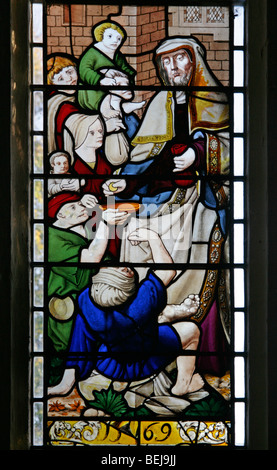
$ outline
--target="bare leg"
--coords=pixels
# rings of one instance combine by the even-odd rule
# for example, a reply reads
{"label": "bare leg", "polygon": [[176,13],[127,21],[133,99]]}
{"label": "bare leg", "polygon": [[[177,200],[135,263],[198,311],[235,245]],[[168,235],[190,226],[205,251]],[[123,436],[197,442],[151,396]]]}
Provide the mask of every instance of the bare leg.
{"label": "bare leg", "polygon": [[[194,391],[198,390],[203,386],[204,382],[199,374],[194,374],[196,357],[193,355],[187,356],[178,356],[176,361],[177,365],[177,380],[171,391],[175,395],[181,396]],[[180,337],[182,344],[184,350],[196,350],[198,346],[200,332],[197,326],[191,322],[181,322],[173,325]]]}
{"label": "bare leg", "polygon": [[65,371],[61,382],[55,386],[51,387],[48,388],[48,395],[65,395],[70,392],[75,383],[75,369],[66,369]]}

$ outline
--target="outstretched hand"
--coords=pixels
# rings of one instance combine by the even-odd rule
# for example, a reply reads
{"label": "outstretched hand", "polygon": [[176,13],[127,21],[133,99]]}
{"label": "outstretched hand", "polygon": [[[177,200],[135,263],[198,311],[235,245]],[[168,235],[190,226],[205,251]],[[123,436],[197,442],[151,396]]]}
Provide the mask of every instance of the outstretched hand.
{"label": "outstretched hand", "polygon": [[128,239],[133,246],[135,246],[141,243],[147,241],[156,240],[160,237],[157,233],[152,230],[145,228],[138,228],[129,234]]}
{"label": "outstretched hand", "polygon": [[94,195],[90,194],[86,194],[82,197],[81,202],[85,207],[90,208],[94,208],[95,206],[98,202],[97,198]]}
{"label": "outstretched hand", "polygon": [[126,182],[125,180],[109,179],[111,180],[107,180],[102,186],[104,195],[107,196],[112,196],[116,193],[123,191],[126,187]]}
{"label": "outstretched hand", "polygon": [[129,216],[129,213],[124,211],[124,212],[117,209],[108,209],[104,211],[102,216],[108,225],[122,225],[126,221]]}

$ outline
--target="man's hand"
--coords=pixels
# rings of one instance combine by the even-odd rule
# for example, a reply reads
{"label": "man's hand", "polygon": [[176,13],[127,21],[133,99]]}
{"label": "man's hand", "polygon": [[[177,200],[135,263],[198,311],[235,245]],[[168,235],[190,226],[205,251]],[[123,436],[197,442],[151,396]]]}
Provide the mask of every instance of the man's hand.
{"label": "man's hand", "polygon": [[97,198],[93,195],[90,194],[86,194],[81,198],[81,202],[85,207],[90,208],[94,208],[95,206],[98,202]]}
{"label": "man's hand", "polygon": [[101,79],[99,83],[104,86],[112,86],[110,85],[115,86],[116,84],[116,83],[115,79],[106,77],[102,78],[104,79]]}
{"label": "man's hand", "polygon": [[121,117],[117,116],[116,117],[112,117],[106,120],[105,119],[105,123],[106,129],[108,133],[120,131],[121,129],[125,130],[126,128],[123,123]]}
{"label": "man's hand", "polygon": [[100,72],[106,76],[104,77],[111,78],[118,77],[122,77],[126,79],[128,79],[128,76],[124,73],[116,69],[110,68],[103,68],[105,69],[100,69]]}
{"label": "man's hand", "polygon": [[153,240],[153,241],[159,239],[159,235],[155,232],[152,230],[145,228],[138,228],[129,234],[128,239],[132,245],[136,246],[142,242],[148,241],[149,242]]}
{"label": "man's hand", "polygon": [[125,180],[109,179],[111,180],[107,180],[102,186],[103,190],[105,196],[112,196],[116,193],[118,193],[122,191],[126,188],[126,182]]}
{"label": "man's hand", "polygon": [[194,163],[196,156],[194,149],[190,148],[188,148],[182,155],[174,157],[173,161],[174,159],[175,168],[172,172],[180,172],[187,169],[188,168]]}
{"label": "man's hand", "polygon": [[173,260],[164,245],[162,240],[159,235],[159,234],[152,230],[145,228],[139,228],[129,234],[128,239],[132,245],[137,245],[142,242],[148,241],[152,254],[153,262],[156,263],[169,264],[168,269],[164,270],[156,270],[155,273],[161,280],[166,287],[174,277],[176,272],[172,267]]}
{"label": "man's hand", "polygon": [[63,179],[61,182],[61,187],[63,190],[70,191],[78,191],[80,187],[80,183],[78,179]]}
{"label": "man's hand", "polygon": [[125,222],[129,216],[128,212],[119,211],[118,209],[108,209],[104,211],[102,216],[103,220],[105,220],[108,225],[121,225],[125,223]]}

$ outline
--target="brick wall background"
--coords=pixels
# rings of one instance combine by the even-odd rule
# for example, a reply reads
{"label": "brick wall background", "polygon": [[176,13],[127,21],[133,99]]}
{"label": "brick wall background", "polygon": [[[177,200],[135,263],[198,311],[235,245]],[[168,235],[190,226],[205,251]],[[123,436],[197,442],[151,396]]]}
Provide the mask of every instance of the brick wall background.
{"label": "brick wall background", "polygon": [[[73,54],[77,59],[92,41],[91,32],[92,26],[106,19],[108,15],[116,15],[112,18],[123,26],[127,34],[127,39],[121,50],[126,56],[134,54],[145,54],[137,57],[127,57],[128,61],[137,71],[137,85],[151,85],[160,84],[152,60],[152,51],[165,36],[166,32],[165,17],[165,9],[162,5],[158,7],[130,6],[123,6],[121,16],[116,16],[119,12],[119,7],[115,5],[72,5],[71,13],[72,21],[71,31]],[[69,14],[68,7],[60,5],[48,6],[47,17],[47,50],[49,54],[55,52],[71,53]],[[225,86],[229,84],[229,45],[227,41],[215,41],[212,34],[194,34],[206,47],[208,63],[216,76]]]}
{"label": "brick wall background", "polygon": [[[128,62],[137,70],[136,85],[152,86],[160,84],[152,59],[152,51],[166,35],[167,26],[165,22],[165,7],[161,6],[123,6],[120,14],[118,5],[71,5],[71,29],[68,6],[58,5],[50,5],[47,11],[47,54],[62,52],[72,54],[78,59],[82,53],[92,42],[91,29],[96,24],[107,19],[108,15],[114,15],[111,19],[122,25],[127,34],[127,38],[120,51],[126,55]],[[213,34],[194,34],[205,46],[207,53],[207,59],[211,69],[224,86],[229,84],[229,45],[227,41],[215,41]],[[153,94],[151,91],[135,91],[134,101],[149,100]],[[171,18],[169,14],[169,27]],[[142,111],[137,111],[140,116]]]}

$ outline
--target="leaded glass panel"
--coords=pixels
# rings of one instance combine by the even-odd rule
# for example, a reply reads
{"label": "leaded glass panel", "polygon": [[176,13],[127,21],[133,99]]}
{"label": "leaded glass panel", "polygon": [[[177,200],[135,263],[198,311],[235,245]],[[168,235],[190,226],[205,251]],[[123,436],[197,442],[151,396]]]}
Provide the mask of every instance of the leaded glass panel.
{"label": "leaded glass panel", "polygon": [[202,2],[197,5],[133,4],[116,5],[45,0],[30,2],[31,32],[31,100],[32,261],[31,268],[32,294],[32,447],[84,446],[93,449],[99,446],[184,447],[226,448],[245,445],[246,356],[245,327],[246,300],[245,277],[245,133],[245,15],[243,3],[224,2],[220,5]]}

